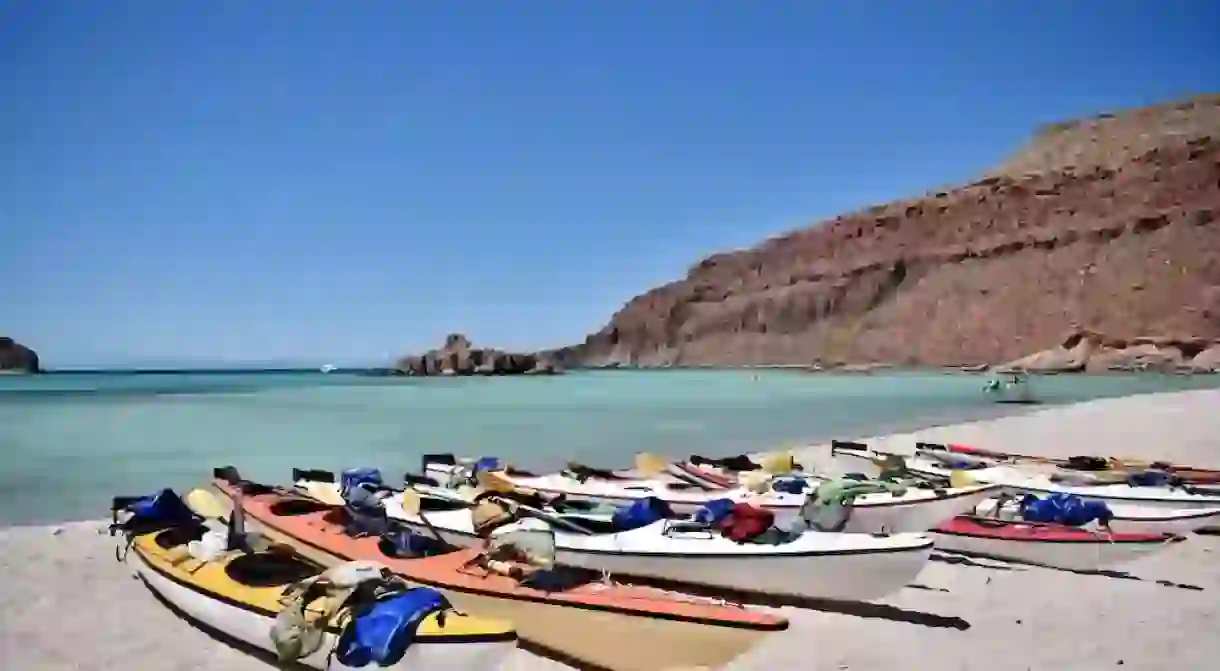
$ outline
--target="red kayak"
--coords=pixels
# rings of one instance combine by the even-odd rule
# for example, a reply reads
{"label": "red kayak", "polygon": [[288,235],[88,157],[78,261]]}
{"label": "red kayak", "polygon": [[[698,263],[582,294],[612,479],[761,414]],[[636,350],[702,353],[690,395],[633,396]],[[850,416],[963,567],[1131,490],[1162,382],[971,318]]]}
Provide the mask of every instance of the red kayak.
{"label": "red kayak", "polygon": [[960,516],[933,529],[936,548],[967,555],[994,558],[1070,570],[1089,571],[1139,558],[1154,553],[1182,539],[1170,534],[1109,533],[1056,524],[1035,524],[1023,522]]}

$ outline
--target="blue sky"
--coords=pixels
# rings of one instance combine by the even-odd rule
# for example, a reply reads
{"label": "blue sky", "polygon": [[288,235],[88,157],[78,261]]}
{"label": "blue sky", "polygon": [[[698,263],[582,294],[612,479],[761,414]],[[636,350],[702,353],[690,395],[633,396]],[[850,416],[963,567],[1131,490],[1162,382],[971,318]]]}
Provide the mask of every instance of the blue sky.
{"label": "blue sky", "polygon": [[295,0],[175,2],[0,0],[0,331],[37,348],[49,367],[160,361],[277,361],[373,363],[436,343],[449,330],[464,330],[478,343],[510,348],[546,347],[580,341],[634,294],[679,276],[704,254],[749,244],[830,215],[969,178],[1011,154],[1040,123],[1220,88],[1220,2],[1098,0],[1010,2],[698,2],[694,1],[338,2]]}

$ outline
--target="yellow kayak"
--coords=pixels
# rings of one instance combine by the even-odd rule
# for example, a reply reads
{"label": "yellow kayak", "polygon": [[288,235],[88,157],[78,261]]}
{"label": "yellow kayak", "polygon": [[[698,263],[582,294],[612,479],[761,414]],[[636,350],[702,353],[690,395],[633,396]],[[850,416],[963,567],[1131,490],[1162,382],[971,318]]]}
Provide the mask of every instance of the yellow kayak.
{"label": "yellow kayak", "polygon": [[[271,631],[278,615],[286,608],[286,594],[303,581],[315,580],[327,570],[297,554],[283,551],[229,552],[207,562],[188,555],[188,543],[201,537],[201,529],[173,527],[131,537],[127,559],[149,588],[205,629],[210,629],[265,650],[277,652]],[[499,668],[517,644],[517,634],[510,622],[469,616],[445,607],[421,618],[405,651],[390,669],[463,669],[481,671]],[[315,650],[300,657],[296,662],[322,670],[356,668],[342,664],[332,652],[344,628],[352,626],[349,612],[325,601],[325,595],[301,596],[303,621],[315,622],[322,644]],[[326,617],[326,623],[314,621]]]}

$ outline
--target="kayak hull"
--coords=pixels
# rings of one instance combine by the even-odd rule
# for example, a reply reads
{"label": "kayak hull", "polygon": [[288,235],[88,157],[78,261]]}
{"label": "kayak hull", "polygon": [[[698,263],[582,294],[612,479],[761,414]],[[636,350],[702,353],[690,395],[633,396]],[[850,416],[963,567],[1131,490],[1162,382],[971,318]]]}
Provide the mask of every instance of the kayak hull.
{"label": "kayak hull", "polygon": [[933,531],[937,549],[973,556],[985,557],[1075,571],[1091,571],[1131,561],[1162,551],[1181,538],[1167,535],[1123,534],[1085,531],[1060,525],[1031,525],[1014,522],[981,522],[968,518],[958,518]]}
{"label": "kayak hull", "polygon": [[[879,598],[899,589],[919,575],[932,550],[932,539],[919,533],[877,537],[869,534],[808,532],[785,544],[738,543],[722,537],[719,533],[703,529],[686,531],[663,520],[641,528],[612,534],[584,535],[555,529],[556,563],[618,575],[634,576],[705,587],[802,598],[863,601]],[[417,515],[406,514],[392,497],[387,503],[387,513],[421,535],[439,534],[443,540],[458,547],[474,547],[483,541],[474,533],[469,511],[453,511],[427,514],[427,524]],[[580,516],[561,516],[579,524]]]}

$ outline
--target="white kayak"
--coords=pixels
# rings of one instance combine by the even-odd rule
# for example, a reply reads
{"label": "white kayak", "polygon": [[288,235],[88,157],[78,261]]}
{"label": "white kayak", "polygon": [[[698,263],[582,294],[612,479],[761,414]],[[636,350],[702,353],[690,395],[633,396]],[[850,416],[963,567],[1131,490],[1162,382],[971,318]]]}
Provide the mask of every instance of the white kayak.
{"label": "white kayak", "polygon": [[[775,514],[777,524],[785,524],[795,518],[818,481],[806,482],[802,493],[771,492],[759,494],[743,488],[709,490],[658,479],[587,479],[582,481],[564,474],[537,476],[504,475],[516,486],[550,494],[563,494],[568,501],[598,503],[622,506],[643,498],[656,497],[668,505],[676,514],[691,515],[710,500],[725,498],[769,509]],[[889,493],[864,494],[856,498],[850,506],[851,512],[844,531],[858,533],[901,533],[924,532],[943,522],[968,511],[997,492],[999,488],[989,483],[958,488],[930,489],[911,488],[899,497]],[[450,481],[453,472],[462,467],[429,463],[426,474],[439,481]]]}
{"label": "white kayak", "polygon": [[[925,534],[879,535],[807,531],[793,540],[779,544],[737,543],[700,524],[664,519],[631,531],[582,533],[576,529],[608,525],[605,516],[555,515],[534,510],[532,514],[547,521],[554,536],[555,563],[623,575],[636,576],[709,587],[778,595],[837,600],[870,600],[889,594],[915,578],[925,565],[934,544]],[[401,494],[384,500],[387,513],[421,535],[439,534],[446,543],[462,548],[481,544],[484,540],[475,533],[470,510],[425,512],[426,520],[403,509]]]}
{"label": "white kayak", "polygon": [[[1006,465],[998,465],[988,467],[965,469],[966,473],[975,481],[998,485],[1007,491],[1026,492],[1042,495],[1054,493],[1074,495],[1086,500],[1102,501],[1110,506],[1120,503],[1172,511],[1207,509],[1220,509],[1220,496],[1199,494],[1184,488],[1133,486],[1126,484],[1072,484],[1053,480],[1050,473]],[[914,455],[902,455],[908,469],[913,474],[946,479],[953,470],[937,457],[917,450]],[[859,449],[834,447],[832,454],[837,459],[843,459],[867,475],[875,474],[879,468],[872,460],[886,455]]]}

